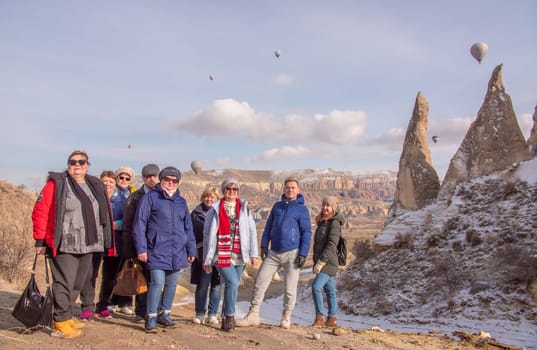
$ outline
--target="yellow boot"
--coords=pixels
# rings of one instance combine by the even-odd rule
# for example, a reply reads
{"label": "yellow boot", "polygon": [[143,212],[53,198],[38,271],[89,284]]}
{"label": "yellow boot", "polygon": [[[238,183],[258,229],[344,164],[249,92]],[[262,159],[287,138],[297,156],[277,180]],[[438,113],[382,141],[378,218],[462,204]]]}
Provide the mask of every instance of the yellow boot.
{"label": "yellow boot", "polygon": [[81,330],[79,329],[72,328],[71,324],[71,320],[65,320],[67,321],[54,322],[55,329],[53,333],[50,335],[65,338],[72,338],[81,335]]}
{"label": "yellow boot", "polygon": [[71,328],[77,329],[81,329],[85,327],[86,324],[85,323],[78,320],[74,318],[70,318],[72,319],[68,320],[69,324],[70,324]]}

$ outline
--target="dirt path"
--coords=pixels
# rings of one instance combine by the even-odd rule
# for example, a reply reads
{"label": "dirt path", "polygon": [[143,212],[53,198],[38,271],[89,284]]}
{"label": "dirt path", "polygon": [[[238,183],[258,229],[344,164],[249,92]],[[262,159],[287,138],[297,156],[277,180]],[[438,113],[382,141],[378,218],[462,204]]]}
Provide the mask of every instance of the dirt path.
{"label": "dirt path", "polygon": [[132,317],[117,315],[111,320],[94,320],[88,323],[82,336],[72,339],[60,339],[49,336],[48,331],[44,330],[31,334],[20,334],[21,328],[19,323],[11,317],[10,312],[18,297],[18,293],[0,290],[0,349],[26,350],[79,349],[112,349],[116,350],[155,349],[217,349],[221,350],[242,349],[291,349],[295,350],[318,349],[380,349],[409,350],[424,349],[428,350],[449,349],[502,349],[497,347],[486,347],[474,345],[468,342],[459,342],[443,337],[433,335],[413,334],[344,328],[338,330],[343,333],[335,336],[332,329],[324,328],[320,329],[295,325],[286,330],[274,325],[263,324],[259,327],[239,328],[230,334],[209,326],[191,324],[194,313],[192,304],[173,308],[172,317],[178,324],[178,328],[167,330],[161,328],[157,334],[146,334],[143,330],[143,323],[135,323]]}

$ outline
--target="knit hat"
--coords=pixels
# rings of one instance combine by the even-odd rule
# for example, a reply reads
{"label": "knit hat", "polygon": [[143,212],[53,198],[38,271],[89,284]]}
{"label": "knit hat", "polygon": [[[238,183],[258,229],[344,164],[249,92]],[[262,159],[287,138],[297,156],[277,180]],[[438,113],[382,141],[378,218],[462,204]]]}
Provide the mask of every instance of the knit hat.
{"label": "knit hat", "polygon": [[228,178],[227,178],[222,182],[221,189],[222,193],[225,193],[225,188],[226,188],[228,184],[234,184],[238,187],[236,188],[240,188],[240,185],[238,180],[234,178],[230,177]]}
{"label": "knit hat", "polygon": [[130,179],[130,181],[133,181],[135,177],[135,174],[133,169],[129,167],[123,166],[119,168],[118,168],[115,173],[116,178],[121,174],[125,174],[129,175]]}
{"label": "knit hat", "polygon": [[150,164],[145,165],[142,169],[142,176],[144,177],[148,177],[154,175],[158,175],[160,170],[158,166],[158,165],[150,163],[152,164]]}
{"label": "knit hat", "polygon": [[325,203],[327,204],[335,211],[336,211],[338,204],[339,201],[337,197],[335,196],[325,196],[324,198],[323,196],[322,203],[325,204]]}
{"label": "knit hat", "polygon": [[169,166],[162,169],[159,174],[159,180],[162,181],[162,179],[163,179],[168,176],[172,177],[176,177],[178,181],[179,180],[181,179],[181,175],[180,171],[176,168],[172,166]]}

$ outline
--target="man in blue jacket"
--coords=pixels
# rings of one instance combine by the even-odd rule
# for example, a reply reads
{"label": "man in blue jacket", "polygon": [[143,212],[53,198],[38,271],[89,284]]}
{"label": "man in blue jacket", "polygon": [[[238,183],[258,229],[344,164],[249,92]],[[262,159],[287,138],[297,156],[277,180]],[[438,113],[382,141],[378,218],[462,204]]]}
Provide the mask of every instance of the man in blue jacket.
{"label": "man in blue jacket", "polygon": [[261,242],[261,255],[263,262],[257,274],[253,290],[253,294],[248,314],[244,319],[236,321],[236,326],[241,327],[259,325],[259,308],[275,273],[282,267],[284,271],[285,290],[282,317],[280,327],[289,328],[291,323],[290,319],[296,300],[296,294],[300,270],[304,266],[305,260],[309,250],[311,238],[311,222],[308,209],[304,203],[304,198],[300,193],[299,183],[296,178],[292,177],[286,179],[284,183],[284,193],[281,200],[274,204],[264,230]]}

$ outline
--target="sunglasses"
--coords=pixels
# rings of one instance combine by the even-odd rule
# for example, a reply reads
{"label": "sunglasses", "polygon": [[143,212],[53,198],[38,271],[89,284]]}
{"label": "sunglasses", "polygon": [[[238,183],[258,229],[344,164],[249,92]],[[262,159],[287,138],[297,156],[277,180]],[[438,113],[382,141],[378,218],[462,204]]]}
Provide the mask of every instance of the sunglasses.
{"label": "sunglasses", "polygon": [[130,181],[130,177],[126,176],[118,176],[118,179],[124,181]]}
{"label": "sunglasses", "polygon": [[168,177],[164,177],[163,180],[164,181],[176,183],[180,182],[179,181],[179,180],[174,178]]}
{"label": "sunglasses", "polygon": [[238,192],[239,190],[239,188],[235,187],[228,187],[224,188],[226,189],[226,191],[234,192],[232,191]]}
{"label": "sunglasses", "polygon": [[68,162],[69,165],[72,166],[76,166],[78,163],[80,166],[84,166],[87,162],[87,160],[85,159],[81,159],[77,160],[73,159],[69,159]]}

